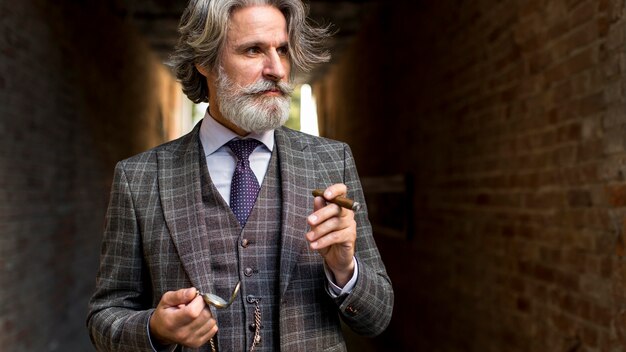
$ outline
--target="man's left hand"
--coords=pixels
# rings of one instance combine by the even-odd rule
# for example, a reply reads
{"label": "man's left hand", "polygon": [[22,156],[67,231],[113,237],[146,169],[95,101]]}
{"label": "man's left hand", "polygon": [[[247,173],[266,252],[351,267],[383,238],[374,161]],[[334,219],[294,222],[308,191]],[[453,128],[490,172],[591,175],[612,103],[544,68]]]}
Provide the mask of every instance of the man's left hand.
{"label": "man's left hand", "polygon": [[335,282],[339,287],[343,287],[352,277],[354,270],[354,258],[356,235],[356,223],[354,219],[354,212],[332,203],[327,203],[326,200],[331,200],[339,196],[346,196],[347,192],[347,187],[343,184],[335,184],[324,190],[324,197],[314,197],[314,212],[306,219],[312,230],[305,235],[312,249],[317,250],[323,257],[327,265],[334,275]]}

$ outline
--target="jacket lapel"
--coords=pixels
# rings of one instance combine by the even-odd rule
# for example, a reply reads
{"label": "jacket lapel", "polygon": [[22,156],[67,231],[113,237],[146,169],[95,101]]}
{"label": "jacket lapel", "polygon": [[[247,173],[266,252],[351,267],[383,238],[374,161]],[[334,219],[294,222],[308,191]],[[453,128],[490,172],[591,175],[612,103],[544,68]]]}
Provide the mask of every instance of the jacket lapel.
{"label": "jacket lapel", "polygon": [[310,148],[298,138],[287,130],[281,128],[275,131],[275,137],[279,160],[283,203],[282,208],[282,236],[280,266],[280,298],[284,295],[299,255],[308,248],[307,242],[304,236],[308,229],[306,218],[312,211],[312,200],[311,191],[315,185],[315,159]]}
{"label": "jacket lapel", "polygon": [[206,224],[202,216],[203,210],[200,175],[200,154],[199,130],[200,122],[192,132],[158,153],[159,190],[166,223],[183,266],[193,286],[204,290],[208,289],[207,284],[212,282],[209,260],[209,251]]}

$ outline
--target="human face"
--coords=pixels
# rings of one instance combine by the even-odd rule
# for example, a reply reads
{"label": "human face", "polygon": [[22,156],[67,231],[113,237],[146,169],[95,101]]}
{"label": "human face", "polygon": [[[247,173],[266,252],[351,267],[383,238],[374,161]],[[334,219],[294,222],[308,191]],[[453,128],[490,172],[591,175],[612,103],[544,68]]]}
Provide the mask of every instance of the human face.
{"label": "human face", "polygon": [[[198,70],[207,77],[207,84],[211,93],[209,98],[211,115],[220,123],[241,135],[246,135],[248,131],[235,123],[223,114],[218,96],[220,94],[219,83],[220,75],[225,75],[231,84],[239,88],[250,86],[260,81],[285,82],[289,79],[290,67],[288,52],[288,35],[285,17],[279,10],[272,6],[263,5],[235,9],[231,15],[225,43],[220,58],[221,68],[214,68],[209,71],[197,65]],[[272,87],[254,95],[255,99],[261,101],[285,96],[285,91],[276,87]]]}

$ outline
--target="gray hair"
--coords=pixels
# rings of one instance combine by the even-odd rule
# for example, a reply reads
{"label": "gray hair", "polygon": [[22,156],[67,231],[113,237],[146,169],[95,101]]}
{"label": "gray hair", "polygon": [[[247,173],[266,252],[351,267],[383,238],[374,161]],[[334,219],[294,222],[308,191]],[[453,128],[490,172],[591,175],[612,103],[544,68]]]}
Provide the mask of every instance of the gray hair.
{"label": "gray hair", "polygon": [[170,63],[177,78],[181,81],[183,92],[195,103],[208,102],[209,92],[205,77],[196,69],[195,64],[211,69],[219,66],[219,59],[225,40],[231,13],[236,9],[256,5],[270,5],[281,11],[285,17],[289,39],[289,57],[292,64],[295,69],[309,72],[316,64],[327,62],[330,58],[330,54],[324,47],[326,40],[332,35],[328,26],[317,28],[308,23],[307,16],[308,10],[300,0],[191,0],[183,13],[179,26],[180,38],[175,50],[170,59]]}

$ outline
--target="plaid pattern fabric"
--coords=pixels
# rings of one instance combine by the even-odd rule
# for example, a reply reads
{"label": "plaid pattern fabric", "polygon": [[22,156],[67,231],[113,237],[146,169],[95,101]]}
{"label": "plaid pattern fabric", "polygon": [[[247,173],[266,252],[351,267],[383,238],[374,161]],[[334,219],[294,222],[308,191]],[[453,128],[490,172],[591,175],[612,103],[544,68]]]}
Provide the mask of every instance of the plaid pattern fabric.
{"label": "plaid pattern fabric", "polygon": [[[281,193],[276,153],[273,154],[255,205],[243,229],[234,223],[228,229],[224,228],[219,236],[209,237],[211,267],[215,282],[210,283],[214,292],[223,297],[229,297],[237,281],[241,280],[242,284],[238,298],[227,310],[213,310],[218,322],[218,350],[222,352],[231,351],[235,352],[249,350],[255,333],[248,328],[254,321],[254,303],[248,302],[248,297],[260,298],[260,306],[262,313],[261,343],[256,346],[255,351],[275,351],[279,343],[277,292],[278,276],[278,261],[280,242]],[[228,207],[211,183],[206,164],[201,163],[201,172],[207,224],[210,228],[217,217],[228,211]]]}
{"label": "plaid pattern fabric", "polygon": [[[393,304],[393,291],[373,238],[355,165],[349,149],[345,144],[281,128],[275,132],[275,151],[280,167],[281,205],[279,271],[277,291],[280,351],[345,351],[338,316],[356,333],[371,336],[382,332],[390,321]],[[220,212],[209,225],[204,217],[200,164],[198,125],[190,134],[121,162],[116,167],[107,216],[95,293],[90,301],[87,322],[92,341],[99,351],[150,351],[150,345],[146,327],[151,313],[162,295],[167,291],[193,286],[210,293],[216,279],[211,266],[211,251],[209,239],[238,224],[232,212]],[[304,235],[307,231],[306,216],[312,212],[311,190],[341,182],[347,184],[350,197],[364,204],[364,209],[355,214],[357,225],[356,255],[359,265],[359,277],[351,294],[332,301],[324,291],[326,286],[320,255],[308,249]],[[215,190],[209,197],[221,197]],[[197,350],[209,351],[208,345]]]}

